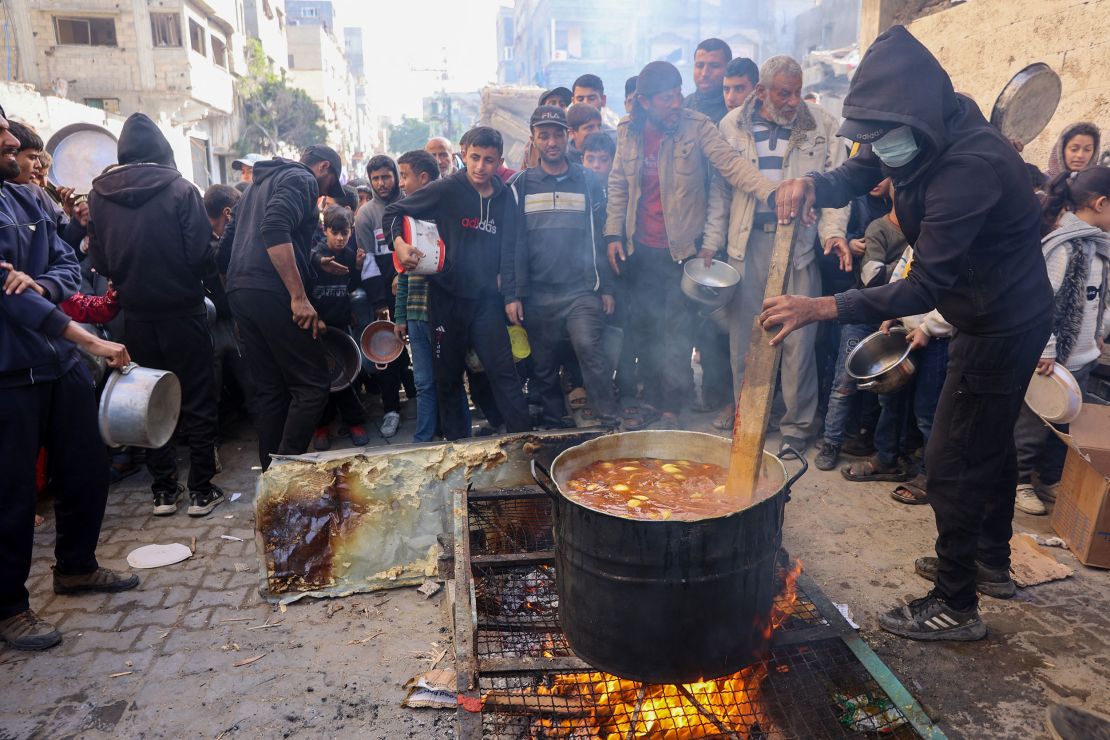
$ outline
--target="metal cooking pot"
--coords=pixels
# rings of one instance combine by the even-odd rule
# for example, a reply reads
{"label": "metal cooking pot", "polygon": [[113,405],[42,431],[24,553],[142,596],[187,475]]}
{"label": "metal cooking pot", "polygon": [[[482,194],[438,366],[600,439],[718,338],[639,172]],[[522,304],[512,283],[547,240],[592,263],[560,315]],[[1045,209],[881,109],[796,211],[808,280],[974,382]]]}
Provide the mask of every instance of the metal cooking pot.
{"label": "metal cooking pot", "polygon": [[101,396],[98,416],[99,428],[103,441],[109,446],[133,446],[159,449],[170,441],[177,424],[181,402],[181,386],[175,374],[169,371],[146,368],[130,363],[110,375]]}
{"label": "metal cooking pot", "polygon": [[908,333],[903,327],[892,327],[889,335],[876,332],[861,340],[849,354],[846,360],[846,371],[856,382],[859,389],[872,391],[879,394],[889,394],[902,388],[917,370],[914,363],[910,357],[911,349],[906,339]]}
{"label": "metal cooking pot", "polygon": [[404,342],[396,335],[394,322],[383,320],[376,320],[367,326],[360,336],[359,345],[362,355],[380,371],[386,370],[389,364],[398,358],[404,350]]}
{"label": "metal cooking pot", "polygon": [[714,259],[709,269],[705,267],[703,260],[695,258],[687,261],[683,267],[683,276],[681,280],[681,289],[686,296],[699,303],[714,308],[727,304],[739,286],[740,276],[736,270],[725,262]]}
{"label": "metal cooking pot", "polygon": [[337,327],[328,327],[327,332],[320,336],[325,352],[330,380],[329,391],[334,392],[343,390],[351,385],[361,369],[361,358],[358,343],[342,329]]}
{"label": "metal cooking pot", "polygon": [[574,652],[600,670],[634,680],[655,683],[686,683],[731,674],[757,660],[766,650],[770,632],[769,618],[775,593],[774,562],[780,546],[784,509],[791,485],[809,468],[807,463],[789,480],[781,460],[765,451],[761,476],[775,493],[752,505],[730,514],[693,521],[631,519],[595,510],[561,493],[568,479],[583,467],[596,461],[623,458],[684,459],[729,466],[730,440],[705,433],[678,431],[639,431],[602,436],[563,451],[547,471],[533,460],[533,476],[554,501],[556,570],[560,624]]}

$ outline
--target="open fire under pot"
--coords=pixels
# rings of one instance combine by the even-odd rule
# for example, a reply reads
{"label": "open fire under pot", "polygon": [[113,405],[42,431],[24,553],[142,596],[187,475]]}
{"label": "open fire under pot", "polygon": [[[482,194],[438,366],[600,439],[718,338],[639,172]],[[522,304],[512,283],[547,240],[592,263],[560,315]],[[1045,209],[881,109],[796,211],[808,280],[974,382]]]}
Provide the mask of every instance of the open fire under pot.
{"label": "open fire under pot", "polygon": [[[469,739],[570,738],[683,740],[687,738],[797,739],[858,737],[939,738],[945,737],[900,682],[860,638],[836,608],[775,542],[770,558],[760,562],[770,581],[765,611],[734,619],[737,637],[717,636],[728,659],[714,658],[699,637],[678,641],[710,656],[707,672],[690,679],[672,677],[674,649],[651,641],[668,639],[656,632],[636,641],[637,619],[629,618],[623,649],[634,651],[623,676],[606,670],[573,649],[561,611],[566,592],[559,569],[570,567],[555,547],[563,523],[555,524],[558,504],[530,480],[504,487],[455,491],[453,556],[440,564],[449,578],[458,676],[457,737]],[[602,620],[630,613],[617,602],[598,593],[593,609]],[[784,493],[788,486],[782,464],[766,464]],[[588,591],[574,605],[588,613],[591,607]],[[557,462],[552,469],[556,480],[566,480]],[[619,657],[603,650],[609,669]],[[662,661],[652,659],[653,651],[671,656]],[[748,646],[759,654],[743,655]],[[706,620],[718,619],[710,609]]]}

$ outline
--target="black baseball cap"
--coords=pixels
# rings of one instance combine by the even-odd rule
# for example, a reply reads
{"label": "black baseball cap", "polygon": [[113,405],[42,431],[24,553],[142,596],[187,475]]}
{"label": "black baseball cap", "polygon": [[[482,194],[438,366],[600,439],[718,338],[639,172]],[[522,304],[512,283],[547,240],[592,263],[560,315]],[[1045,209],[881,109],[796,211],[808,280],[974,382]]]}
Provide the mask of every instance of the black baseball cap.
{"label": "black baseball cap", "polygon": [[335,177],[330,188],[325,194],[339,201],[346,199],[346,194],[339,180],[342,170],[342,163],[338,153],[333,149],[324,145],[311,145],[305,149],[300,160],[302,164],[311,165],[321,161],[327,161]]}
{"label": "black baseball cap", "polygon": [[540,106],[544,105],[545,101],[552,96],[558,96],[568,108],[572,101],[573,97],[571,90],[565,87],[561,86],[546,91],[542,94],[539,100]]}
{"label": "black baseball cap", "polygon": [[877,140],[893,129],[899,127],[898,123],[885,121],[858,119],[846,119],[838,130],[838,136],[863,144],[870,144]]}
{"label": "black baseball cap", "polygon": [[539,125],[555,125],[567,129],[568,127],[565,110],[557,106],[549,105],[541,105],[535,109],[530,119],[530,128],[534,128]]}

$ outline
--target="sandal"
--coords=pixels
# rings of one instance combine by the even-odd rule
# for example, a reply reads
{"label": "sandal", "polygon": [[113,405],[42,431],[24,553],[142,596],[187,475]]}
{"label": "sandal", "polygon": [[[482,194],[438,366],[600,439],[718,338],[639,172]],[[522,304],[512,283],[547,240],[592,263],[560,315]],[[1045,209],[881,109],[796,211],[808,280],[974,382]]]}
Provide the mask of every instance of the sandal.
{"label": "sandal", "polygon": [[890,494],[893,499],[901,503],[909,505],[921,505],[929,503],[926,488],[926,481],[925,476],[919,474],[913,479],[896,487]]}
{"label": "sandal", "polygon": [[896,464],[889,468],[881,467],[876,456],[871,456],[841,469],[842,476],[849,481],[858,482],[873,482],[877,481],[902,482],[909,480],[909,474]]}
{"label": "sandal", "polygon": [[735,409],[730,405],[725,408],[712,422],[712,426],[717,429],[722,431],[726,431],[731,433],[734,427],[735,415]]}
{"label": "sandal", "polygon": [[641,407],[629,407],[624,410],[623,423],[623,427],[629,431],[637,431],[642,430],[651,424],[660,419],[661,413],[655,408],[648,406]]}
{"label": "sandal", "polygon": [[579,387],[571,390],[568,394],[568,404],[572,410],[577,410],[585,407],[588,403],[587,394],[584,388]]}

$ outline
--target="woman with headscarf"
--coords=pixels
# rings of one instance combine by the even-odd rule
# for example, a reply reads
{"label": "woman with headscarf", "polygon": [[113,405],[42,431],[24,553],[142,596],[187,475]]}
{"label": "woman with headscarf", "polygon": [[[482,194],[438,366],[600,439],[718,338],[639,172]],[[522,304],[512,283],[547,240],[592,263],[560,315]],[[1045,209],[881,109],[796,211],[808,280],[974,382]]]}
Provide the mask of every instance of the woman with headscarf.
{"label": "woman with headscarf", "polygon": [[1077,122],[1065,128],[1052,150],[1046,173],[1049,180],[1063,172],[1077,172],[1096,164],[1100,149],[1100,130],[1095,124],[1088,122]]}

